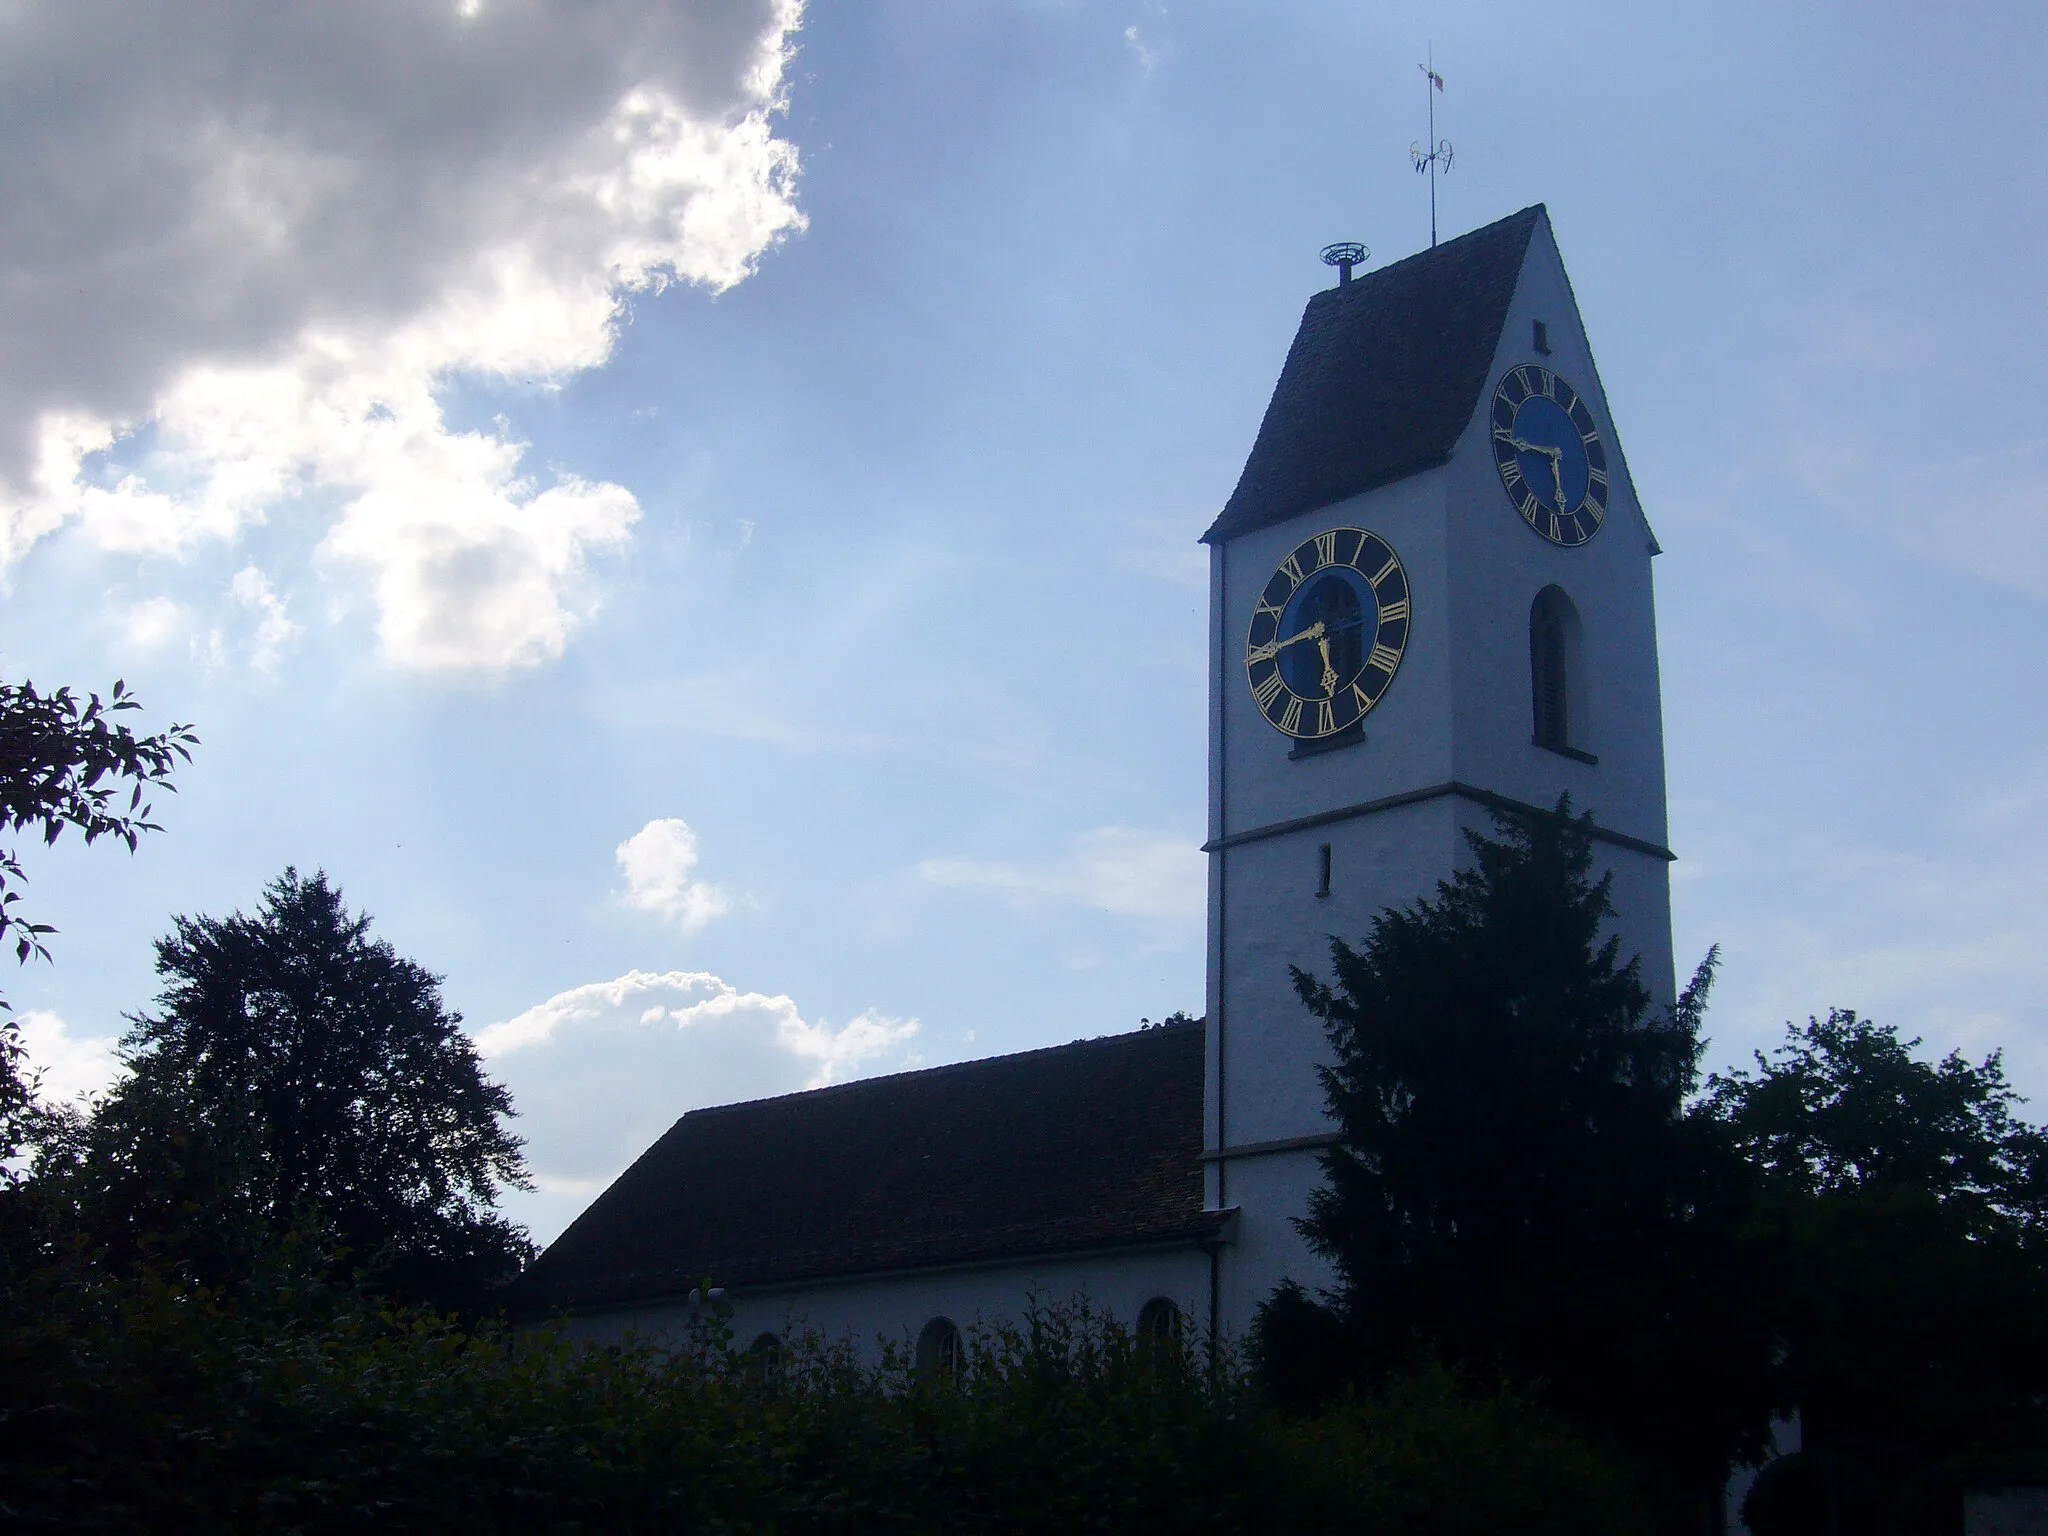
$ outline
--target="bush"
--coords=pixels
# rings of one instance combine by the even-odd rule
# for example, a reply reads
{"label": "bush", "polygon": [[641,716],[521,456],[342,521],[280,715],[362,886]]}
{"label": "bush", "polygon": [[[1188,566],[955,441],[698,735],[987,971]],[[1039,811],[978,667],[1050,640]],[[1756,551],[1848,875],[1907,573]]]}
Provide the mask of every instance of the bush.
{"label": "bush", "polygon": [[901,1350],[864,1366],[847,1343],[800,1337],[771,1372],[710,1325],[679,1347],[577,1345],[558,1332],[463,1331],[431,1314],[390,1312],[314,1278],[318,1265],[279,1262],[268,1289],[245,1289],[237,1300],[152,1278],[42,1277],[10,1294],[0,1349],[0,1519],[16,1526],[168,1531],[557,1531],[856,1532],[1621,1531],[1640,1527],[1617,1469],[1515,1398],[1474,1396],[1445,1372],[1427,1372],[1313,1418],[1284,1417],[1198,1351],[1143,1342],[1084,1306],[1036,1308],[1018,1326],[974,1329],[954,1381],[921,1381]]}

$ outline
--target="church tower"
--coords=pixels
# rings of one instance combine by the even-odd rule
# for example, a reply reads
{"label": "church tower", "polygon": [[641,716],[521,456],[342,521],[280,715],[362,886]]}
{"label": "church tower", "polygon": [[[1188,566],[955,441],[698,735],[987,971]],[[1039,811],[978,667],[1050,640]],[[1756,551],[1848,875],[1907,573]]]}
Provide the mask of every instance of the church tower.
{"label": "church tower", "polygon": [[1540,205],[1377,271],[1346,280],[1310,300],[1237,488],[1205,537],[1211,551],[1208,960],[1204,1156],[1208,1208],[1238,1211],[1235,1240],[1216,1251],[1215,1319],[1240,1333],[1283,1275],[1321,1285],[1329,1274],[1294,1230],[1333,1134],[1315,1067],[1329,1055],[1320,1024],[1293,994],[1290,965],[1328,975],[1330,936],[1358,941],[1381,910],[1428,896],[1467,856],[1465,829],[1493,832],[1492,808],[1554,805],[1563,792],[1596,819],[1597,856],[1613,873],[1619,932],[1659,1002],[1673,996],[1664,767],[1650,559],[1659,551],[1632,484],[1546,210]]}

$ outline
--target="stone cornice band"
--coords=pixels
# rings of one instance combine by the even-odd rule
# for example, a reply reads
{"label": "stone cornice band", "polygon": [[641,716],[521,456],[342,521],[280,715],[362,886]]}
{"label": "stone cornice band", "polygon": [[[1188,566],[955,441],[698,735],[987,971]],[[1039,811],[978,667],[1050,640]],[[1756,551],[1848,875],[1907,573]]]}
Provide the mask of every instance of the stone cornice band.
{"label": "stone cornice band", "polygon": [[[1410,805],[1455,796],[1497,810],[1545,815],[1545,808],[1458,781],[1446,781],[1438,784],[1358,803],[1328,811],[1227,834],[1205,843],[1201,851],[1208,853]],[[1670,862],[1677,856],[1659,844],[1595,825],[1587,829],[1592,839]]]}

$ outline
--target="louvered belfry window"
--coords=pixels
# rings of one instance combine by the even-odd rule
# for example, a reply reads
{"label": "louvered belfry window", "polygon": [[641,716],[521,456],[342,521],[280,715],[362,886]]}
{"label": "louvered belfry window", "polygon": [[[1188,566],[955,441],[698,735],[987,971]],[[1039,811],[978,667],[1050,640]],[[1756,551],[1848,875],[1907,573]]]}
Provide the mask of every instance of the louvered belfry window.
{"label": "louvered belfry window", "polygon": [[1569,695],[1567,679],[1567,641],[1564,619],[1551,592],[1540,593],[1531,611],[1530,638],[1535,744],[1554,750],[1565,750],[1570,744]]}

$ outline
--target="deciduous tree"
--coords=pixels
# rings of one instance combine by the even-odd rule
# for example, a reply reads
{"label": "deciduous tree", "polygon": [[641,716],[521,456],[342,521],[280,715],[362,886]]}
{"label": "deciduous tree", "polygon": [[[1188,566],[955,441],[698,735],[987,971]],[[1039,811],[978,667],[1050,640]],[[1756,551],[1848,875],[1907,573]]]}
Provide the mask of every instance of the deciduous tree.
{"label": "deciduous tree", "polygon": [[[67,686],[46,694],[31,682],[0,682],[0,830],[8,839],[0,849],[0,946],[12,943],[18,962],[49,955],[43,940],[53,927],[27,919],[18,909],[25,877],[15,848],[24,831],[46,844],[54,844],[67,827],[78,831],[87,845],[108,836],[134,849],[141,833],[158,829],[144,795],[157,789],[173,790],[168,778],[178,762],[188,760],[197,739],[189,726],[175,723],[155,735],[138,736],[115,716],[141,708],[119,679],[104,700],[94,692],[82,700]],[[50,1129],[36,1099],[36,1086],[9,1003],[0,998],[0,1164],[9,1163]],[[13,1182],[13,1176],[0,1169],[0,1182]]]}
{"label": "deciduous tree", "polygon": [[[144,795],[158,788],[170,790],[169,776],[179,761],[188,761],[197,739],[188,726],[174,723],[161,733],[139,737],[115,716],[141,707],[118,679],[105,700],[94,692],[81,701],[67,686],[44,694],[32,682],[0,683],[0,826],[12,839],[29,830],[45,844],[54,844],[67,827],[76,829],[88,845],[105,836],[124,842],[132,852],[141,833],[158,829]],[[0,848],[0,944],[12,940],[21,961],[43,951],[41,940],[52,928],[26,919],[17,909],[24,876],[13,846]]]}
{"label": "deciduous tree", "polygon": [[323,872],[306,878],[290,868],[268,887],[254,916],[181,917],[157,946],[157,971],[165,982],[155,1010],[133,1017],[123,1050],[129,1072],[92,1117],[73,1173],[85,1226],[117,1253],[156,1252],[203,1268],[235,1267],[237,1235],[251,1220],[273,1234],[310,1221],[345,1253],[346,1266],[405,1299],[460,1305],[515,1272],[530,1249],[524,1235],[493,1209],[502,1186],[528,1187],[520,1142],[506,1126],[514,1110],[507,1089],[488,1080],[458,1015],[443,1006],[438,978],[369,934],[370,917],[351,914]]}
{"label": "deciduous tree", "polygon": [[1724,1127],[1759,1175],[1748,1249],[1764,1261],[1774,1323],[1783,1339],[1783,1397],[1800,1409],[1805,1442],[1896,1495],[1907,1475],[1955,1454],[2048,1448],[2048,1134],[2020,1119],[1997,1052],[1974,1064],[1954,1052],[1935,1062],[1918,1057],[1919,1041],[1839,1008],[1788,1031],[1777,1051],[1708,1082],[1701,1111]]}

